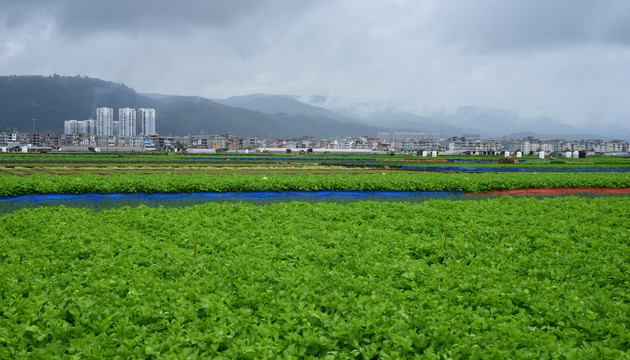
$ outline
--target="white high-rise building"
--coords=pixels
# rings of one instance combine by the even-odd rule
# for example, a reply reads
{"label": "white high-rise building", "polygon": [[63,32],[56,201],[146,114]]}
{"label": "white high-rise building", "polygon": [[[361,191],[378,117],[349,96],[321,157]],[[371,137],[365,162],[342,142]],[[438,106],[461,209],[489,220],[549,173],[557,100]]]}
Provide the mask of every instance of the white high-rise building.
{"label": "white high-rise building", "polygon": [[113,108],[108,108],[103,107],[103,108],[96,108],[97,126],[97,136],[113,136]]}
{"label": "white high-rise building", "polygon": [[119,121],[120,133],[119,131],[121,137],[132,137],[136,136],[136,110],[129,108],[119,108]]}
{"label": "white high-rise building", "polygon": [[121,132],[120,121],[116,120],[114,121],[113,122],[113,137],[117,138],[121,137]]}
{"label": "white high-rise building", "polygon": [[69,135],[74,134],[78,132],[78,124],[77,120],[66,120],[68,121],[64,121],[64,135]]}
{"label": "white high-rise building", "polygon": [[82,126],[81,124],[79,129],[83,131],[80,131],[87,135],[96,135],[97,133],[97,125],[96,120],[90,119],[82,121],[81,120]]}
{"label": "white high-rise building", "polygon": [[64,134],[67,135],[82,133],[86,135],[96,135],[97,131],[96,120],[91,119],[87,120],[80,121],[74,120],[70,120],[64,121]]}
{"label": "white high-rise building", "polygon": [[157,135],[155,124],[155,109],[151,108],[142,108],[138,110],[138,116],[141,126],[141,134],[147,136],[153,135]]}

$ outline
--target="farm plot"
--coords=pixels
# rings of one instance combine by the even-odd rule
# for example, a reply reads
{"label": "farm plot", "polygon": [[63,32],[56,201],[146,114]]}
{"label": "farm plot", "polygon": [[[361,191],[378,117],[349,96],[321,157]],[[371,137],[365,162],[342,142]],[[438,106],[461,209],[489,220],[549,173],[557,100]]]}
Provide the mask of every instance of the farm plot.
{"label": "farm plot", "polygon": [[497,164],[501,156],[469,156],[428,158],[418,156],[360,155],[318,154],[312,155],[284,154],[277,155],[265,154],[221,154],[213,156],[203,157],[164,153],[160,155],[117,153],[119,154],[0,154],[0,174],[6,174],[22,176],[38,174],[80,175],[93,173],[101,175],[120,174],[153,174],[164,173],[187,174],[256,174],[279,173],[285,174],[308,173],[343,173],[354,174],[393,170],[400,171],[444,171],[450,172],[556,171],[604,172],[609,171],[628,172],[630,168],[630,159],[621,157],[593,157],[586,159],[568,159],[564,158],[540,159],[531,157],[525,158],[518,164]]}
{"label": "farm plot", "polygon": [[564,358],[617,359],[630,358],[630,261],[630,198],[574,198],[536,199],[507,197],[480,201],[430,201],[419,204],[360,202],[347,205],[297,202],[264,206],[223,203],[181,208],[123,208],[98,212],[60,207],[23,210],[0,217],[0,357],[172,358],[412,358],[418,355],[428,358]]}
{"label": "farm plot", "polygon": [[300,174],[290,175],[273,173],[254,175],[214,175],[196,174],[186,175],[164,174],[137,175],[125,174],[102,176],[89,174],[78,176],[64,176],[44,174],[19,177],[8,175],[0,175],[0,196],[55,193],[133,193],[137,192],[152,193],[252,191],[308,191],[331,190],[364,191],[378,190],[391,191],[461,191],[474,193],[500,190],[534,188],[567,188],[571,187],[594,188],[630,188],[630,174],[624,173],[451,173],[393,173],[383,171],[375,174]]}

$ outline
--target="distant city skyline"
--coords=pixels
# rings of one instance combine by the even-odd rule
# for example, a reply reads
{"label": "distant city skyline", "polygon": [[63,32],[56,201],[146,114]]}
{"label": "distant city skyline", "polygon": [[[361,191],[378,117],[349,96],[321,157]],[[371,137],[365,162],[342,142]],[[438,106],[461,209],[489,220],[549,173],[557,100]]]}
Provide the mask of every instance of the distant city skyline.
{"label": "distant city skyline", "polygon": [[[293,150],[305,153],[312,150],[336,152],[387,152],[392,151],[410,153],[425,156],[439,152],[443,154],[502,154],[506,156],[537,155],[542,158],[550,154],[567,157],[577,157],[579,152],[597,154],[627,155],[630,151],[630,143],[622,140],[605,141],[596,139],[573,141],[562,139],[543,140],[532,137],[506,140],[494,139],[482,139],[475,135],[470,135],[437,139],[426,133],[410,132],[381,133],[379,138],[362,136],[352,137],[285,139],[246,137],[236,137],[228,135],[152,136],[123,137],[90,135],[80,132],[67,133],[63,137],[50,131],[41,134],[37,132],[26,134],[0,132],[0,144],[3,152],[13,151],[17,148],[21,152],[30,148],[55,150],[61,148],[72,148],[76,151],[90,151],[95,148],[104,147],[120,151],[133,151],[191,149],[196,152],[223,150],[235,150],[281,152]],[[83,123],[88,124],[96,120],[75,121],[69,120],[64,123],[69,128],[76,127]]]}
{"label": "distant city skyline", "polygon": [[118,109],[118,120],[114,120],[113,112],[113,108],[103,107],[98,107],[96,110],[96,120],[86,120],[82,121],[72,120],[64,121],[64,134],[70,134],[77,129],[91,129],[91,121],[94,121],[96,130],[94,134],[83,131],[75,131],[82,132],[88,135],[124,137],[134,137],[138,135],[137,124],[139,119],[141,128],[140,135],[157,135],[155,121],[156,113],[154,108],[142,108],[137,111],[132,108],[126,107]]}

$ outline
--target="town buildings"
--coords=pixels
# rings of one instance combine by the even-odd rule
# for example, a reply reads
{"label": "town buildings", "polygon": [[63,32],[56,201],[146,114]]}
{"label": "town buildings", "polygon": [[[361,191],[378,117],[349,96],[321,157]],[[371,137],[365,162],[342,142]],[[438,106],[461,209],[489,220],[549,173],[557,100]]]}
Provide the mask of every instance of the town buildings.
{"label": "town buildings", "polygon": [[281,152],[289,149],[299,151],[315,150],[334,152],[387,152],[418,153],[426,151],[435,151],[442,154],[498,154],[506,151],[513,154],[519,152],[525,155],[533,155],[543,151],[547,154],[565,154],[569,152],[582,151],[593,154],[629,154],[630,144],[622,140],[605,141],[600,139],[590,139],[573,141],[562,139],[543,140],[532,137],[526,137],[522,139],[482,139],[479,135],[469,134],[458,137],[440,138],[435,133],[419,132],[405,132],[379,133],[377,137],[364,136],[354,137],[318,138],[308,137],[289,139],[261,139],[254,137],[237,137],[230,134],[198,135],[174,137],[158,135],[155,125],[155,110],[147,108],[136,109],[120,107],[118,120],[114,120],[112,108],[103,107],[96,109],[96,119],[64,121],[64,136],[58,135],[49,131],[43,132],[21,133],[6,131],[0,132],[0,144],[4,152],[26,147],[36,151],[40,149],[74,151],[86,151],[91,148],[103,151],[142,151],[147,150],[170,151],[189,149],[216,151],[216,150],[237,151],[266,151]]}
{"label": "town buildings", "polygon": [[76,120],[70,120],[64,121],[64,135],[78,134],[81,133],[87,135],[97,135],[97,124],[96,120],[90,119],[88,120],[84,120],[80,121]]}
{"label": "town buildings", "polygon": [[138,111],[138,120],[141,126],[141,130],[140,134],[143,135],[150,136],[157,135],[155,123],[155,109],[147,108],[140,108]]}
{"label": "town buildings", "polygon": [[114,129],[113,108],[102,107],[96,109],[97,133],[98,136],[114,136]]}
{"label": "town buildings", "polygon": [[136,110],[131,108],[119,108],[119,118],[118,122],[119,127],[118,136],[123,137],[136,137]]}

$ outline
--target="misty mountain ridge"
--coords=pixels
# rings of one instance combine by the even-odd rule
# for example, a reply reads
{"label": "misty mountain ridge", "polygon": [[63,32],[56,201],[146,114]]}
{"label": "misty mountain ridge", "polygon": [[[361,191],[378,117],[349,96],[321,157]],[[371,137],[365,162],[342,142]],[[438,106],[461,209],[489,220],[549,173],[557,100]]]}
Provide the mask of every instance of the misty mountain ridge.
{"label": "misty mountain ridge", "polygon": [[573,134],[578,135],[588,133],[588,131],[574,126],[561,123],[545,117],[533,118],[525,118],[509,111],[498,109],[490,109],[471,107],[460,107],[455,114],[449,115],[444,115],[442,118],[451,123],[455,122],[467,126],[475,126],[481,130],[485,137],[497,137],[504,136],[513,132],[527,132],[541,134],[550,134],[547,136],[553,136],[553,134]]}
{"label": "misty mountain ridge", "polygon": [[254,94],[214,100],[224,104],[258,111],[270,114],[279,113],[321,115],[350,122],[367,124],[387,128],[389,132],[406,131],[436,133],[443,137],[461,136],[465,134],[478,135],[483,138],[507,139],[531,136],[540,139],[550,139],[561,138],[569,140],[591,139],[595,138],[605,140],[630,138],[630,131],[620,126],[599,126],[596,131],[562,123],[547,117],[527,118],[506,110],[466,106],[460,107],[453,113],[442,113],[423,116],[407,111],[401,111],[393,102],[362,102],[343,107],[330,102],[327,97],[318,95],[308,96]]}
{"label": "misty mountain ridge", "polygon": [[305,96],[256,94],[219,99],[209,99],[197,96],[179,96],[163,94],[141,94],[123,84],[80,76],[70,77],[54,75],[50,76],[0,76],[0,126],[17,129],[23,132],[32,131],[34,118],[37,131],[51,130],[63,134],[63,120],[95,118],[95,108],[100,107],[120,108],[125,107],[139,108],[147,107],[156,108],[156,127],[159,134],[178,136],[201,134],[221,134],[229,132],[242,137],[276,138],[362,136],[376,136],[378,132],[408,131],[437,133],[442,137],[461,136],[465,134],[476,134],[484,138],[510,138],[519,134],[529,134],[541,139],[563,138],[568,140],[587,139],[630,139],[630,131],[620,126],[602,126],[594,130],[563,124],[548,118],[526,118],[505,110],[480,108],[468,106],[459,108],[455,112],[421,116],[408,111],[397,110],[396,105],[390,102],[372,103],[364,102],[344,107],[324,96]]}
{"label": "misty mountain ridge", "polygon": [[630,139],[630,130],[619,127],[613,130],[605,126],[599,126],[595,129],[586,128],[567,124],[556,121],[548,117],[525,117],[510,111],[499,109],[492,109],[472,107],[460,107],[455,113],[436,117],[445,121],[478,128],[482,136],[493,138],[519,138],[516,133],[528,133],[532,136],[541,139],[563,138],[568,140],[595,139],[609,140],[623,138]]}
{"label": "misty mountain ridge", "polygon": [[158,133],[162,135],[180,136],[202,134],[219,134],[230,133],[236,136],[245,137],[274,138],[294,138],[306,136],[321,137],[374,135],[382,129],[377,127],[346,122],[324,116],[285,113],[267,114],[253,110],[225,105],[202,97],[176,96],[157,94],[143,95],[121,83],[117,83],[81,76],[69,77],[56,75],[50,76],[0,76],[0,126],[22,132],[41,131],[53,131],[63,135],[64,120],[82,120],[95,117],[96,107],[108,107],[116,109],[126,107],[137,108],[154,108],[156,112],[156,128]]}
{"label": "misty mountain ridge", "polygon": [[[617,139],[630,140],[630,129],[620,126],[598,125],[596,129],[586,128],[565,124],[546,117],[524,117],[508,110],[465,106],[459,108],[453,113],[446,112],[422,116],[411,112],[398,110],[395,104],[387,103],[373,104],[363,102],[348,106],[344,108],[336,107],[334,111],[338,111],[349,117],[356,117],[364,119],[368,124],[376,124],[401,131],[414,131],[435,132],[444,137],[461,136],[465,134],[476,134],[484,138],[512,138],[518,134],[526,133],[540,139],[550,139],[561,138],[569,140],[592,139],[612,140]],[[327,100],[320,100],[322,104],[328,104]]]}
{"label": "misty mountain ridge", "polygon": [[[258,111],[267,114],[279,114],[302,115],[327,118],[349,123],[366,124],[364,121],[351,117],[346,117],[341,114],[330,111],[322,107],[312,105],[302,101],[299,96],[283,95],[251,94],[252,95],[236,96],[230,97],[226,99],[214,99],[212,100],[225,105]],[[313,99],[318,97],[309,97]]]}
{"label": "misty mountain ridge", "polygon": [[339,118],[340,116],[323,108],[309,105],[305,103],[295,100],[295,97],[286,95],[250,94],[252,95],[236,96],[230,97],[226,99],[211,99],[214,101],[226,105],[248,109],[270,114],[278,113],[295,114],[300,114],[316,116],[320,116],[334,118]]}
{"label": "misty mountain ridge", "polygon": [[[361,123],[386,128],[390,131],[406,131],[436,133],[443,137],[461,136],[465,134],[475,134],[485,138],[512,138],[518,134],[524,134],[542,139],[561,138],[572,140],[599,138],[609,140],[625,132],[622,128],[609,131],[603,128],[597,133],[578,127],[561,123],[545,117],[533,118],[525,118],[507,110],[481,108],[469,106],[461,107],[453,114],[444,113],[427,116],[421,116],[410,112],[398,111],[392,103],[373,103],[362,102],[345,108],[325,107],[329,104],[325,96],[304,96],[253,94],[242,96],[236,96],[225,99],[213,100],[227,105],[254,110],[269,114],[285,114],[323,116],[347,122]],[[389,110],[375,110],[386,106]]]}
{"label": "misty mountain ridge", "polygon": [[474,128],[468,128],[455,125],[442,121],[405,112],[391,111],[379,111],[370,115],[366,120],[369,123],[382,123],[386,124],[395,131],[418,131],[432,133],[436,133],[443,137],[461,136],[464,134],[478,134],[478,129]]}

